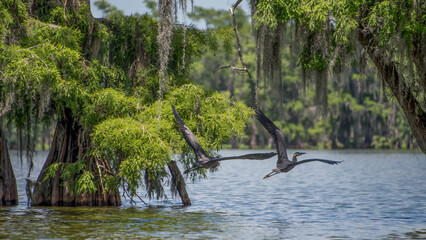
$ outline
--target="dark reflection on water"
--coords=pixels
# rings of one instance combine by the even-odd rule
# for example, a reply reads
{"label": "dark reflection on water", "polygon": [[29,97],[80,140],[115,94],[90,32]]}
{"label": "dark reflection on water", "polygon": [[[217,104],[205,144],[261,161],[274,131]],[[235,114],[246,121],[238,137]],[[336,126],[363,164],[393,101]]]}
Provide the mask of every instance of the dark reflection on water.
{"label": "dark reflection on water", "polygon": [[[150,202],[151,206],[132,207],[128,201],[124,201],[123,207],[33,208],[26,207],[25,185],[25,165],[21,171],[16,156],[12,154],[15,171],[17,176],[20,206],[0,208],[0,239],[35,239],[132,238],[145,238],[246,239],[426,239],[426,156],[420,153],[381,151],[315,151],[309,150],[306,156],[339,160],[345,160],[340,166],[332,166],[320,163],[312,163],[299,166],[287,174],[280,174],[264,181],[263,176],[269,172],[276,162],[274,158],[264,161],[231,161],[222,163],[221,171],[209,175],[209,179],[187,185],[193,206],[186,208],[180,207],[178,198],[169,202]],[[31,179],[36,178],[46,156],[47,152],[41,152],[36,157],[37,166]],[[247,153],[251,150],[241,150],[235,151],[225,150],[220,153],[225,156]]]}

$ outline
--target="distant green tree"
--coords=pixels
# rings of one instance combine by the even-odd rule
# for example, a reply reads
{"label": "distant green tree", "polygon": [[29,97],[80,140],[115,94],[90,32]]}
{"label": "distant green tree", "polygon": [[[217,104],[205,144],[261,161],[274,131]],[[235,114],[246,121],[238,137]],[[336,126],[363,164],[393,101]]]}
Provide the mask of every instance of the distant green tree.
{"label": "distant green tree", "polygon": [[111,5],[108,1],[104,0],[97,0],[99,1],[95,1],[94,4],[97,8],[103,12],[103,17],[109,19],[117,19],[124,18],[125,15],[123,11],[118,9],[117,7]]}
{"label": "distant green tree", "polygon": [[158,5],[156,1],[152,0],[144,0],[145,6],[150,10],[150,14],[151,14],[153,18],[157,18],[158,16]]}
{"label": "distant green tree", "polygon": [[[225,26],[230,26],[231,24],[229,14],[229,12],[218,10],[212,8],[208,8],[210,9],[195,6],[193,11],[188,14],[188,17],[192,19],[194,21],[204,21],[206,25],[206,29],[217,28]],[[244,12],[239,12],[242,13]]]}

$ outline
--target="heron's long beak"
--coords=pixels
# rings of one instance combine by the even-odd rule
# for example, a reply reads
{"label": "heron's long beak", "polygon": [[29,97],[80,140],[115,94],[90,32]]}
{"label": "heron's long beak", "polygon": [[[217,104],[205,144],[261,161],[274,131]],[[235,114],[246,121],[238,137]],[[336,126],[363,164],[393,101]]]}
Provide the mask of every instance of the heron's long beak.
{"label": "heron's long beak", "polygon": [[265,175],[263,179],[268,178],[277,174],[276,172],[272,172],[270,173],[266,175]]}

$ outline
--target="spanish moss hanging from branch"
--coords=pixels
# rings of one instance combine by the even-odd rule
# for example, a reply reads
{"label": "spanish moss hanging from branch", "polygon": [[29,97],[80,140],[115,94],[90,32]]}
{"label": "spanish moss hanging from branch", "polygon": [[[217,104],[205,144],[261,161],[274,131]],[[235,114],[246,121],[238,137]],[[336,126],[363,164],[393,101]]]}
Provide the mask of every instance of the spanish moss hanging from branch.
{"label": "spanish moss hanging from branch", "polygon": [[[158,93],[159,97],[158,104],[158,129],[161,125],[161,111],[163,94],[166,92],[168,81],[168,66],[171,47],[171,43],[174,25],[173,18],[177,20],[178,11],[177,0],[159,0],[159,17],[157,42],[159,47],[159,57],[160,61],[159,78],[159,89]],[[191,205],[189,198],[188,198],[183,178],[177,165],[175,164],[167,164],[172,174],[171,183],[172,186],[176,186],[185,207]],[[150,197],[152,193],[156,191],[157,197],[163,197],[164,191],[161,185],[162,178],[158,176],[153,177],[149,174],[145,174],[148,194]],[[183,28],[183,49],[182,66],[180,70],[183,71],[185,67],[186,27],[185,25]],[[186,0],[179,0],[179,4],[183,14],[185,16],[187,7]],[[173,5],[175,7],[174,16],[173,15]],[[179,182],[183,182],[183,184],[178,184]]]}
{"label": "spanish moss hanging from branch", "polygon": [[186,23],[186,18],[187,4],[186,0],[179,0],[179,2],[183,16],[183,34],[182,59],[182,65],[180,69],[180,70],[182,73],[185,69],[186,65],[185,61],[186,55],[186,44],[187,46],[186,39],[187,30]]}
{"label": "spanish moss hanging from branch", "polygon": [[159,77],[159,88],[158,92],[159,98],[159,111],[158,119],[160,124],[161,116],[161,101],[163,97],[163,93],[166,91],[168,75],[167,71],[171,46],[171,41],[173,26],[173,4],[172,0],[159,0],[159,13],[158,32],[157,41],[159,48],[159,58],[160,62]]}

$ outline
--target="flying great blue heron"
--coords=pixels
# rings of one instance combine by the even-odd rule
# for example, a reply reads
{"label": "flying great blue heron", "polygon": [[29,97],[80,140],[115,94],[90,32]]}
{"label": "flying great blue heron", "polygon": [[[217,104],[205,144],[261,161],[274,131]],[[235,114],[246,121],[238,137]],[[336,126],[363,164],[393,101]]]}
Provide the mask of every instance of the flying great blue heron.
{"label": "flying great blue heron", "polygon": [[195,154],[197,161],[193,165],[193,166],[185,171],[184,174],[187,174],[193,170],[200,168],[205,168],[205,169],[218,167],[219,161],[228,160],[238,159],[253,160],[264,160],[272,157],[278,154],[273,152],[267,153],[261,153],[249,154],[238,156],[229,157],[215,158],[208,156],[198,141],[195,136],[191,131],[185,124],[178,114],[174,106],[172,104],[172,109],[180,130],[184,138],[189,146],[191,147]]}
{"label": "flying great blue heron", "polygon": [[298,152],[294,153],[293,158],[292,156],[292,161],[289,160],[287,155],[284,136],[280,129],[268,118],[264,114],[260,109],[256,109],[256,118],[272,136],[278,153],[278,158],[276,168],[272,169],[272,172],[266,175],[263,179],[273,176],[282,172],[288,172],[298,165],[309,162],[317,161],[333,165],[341,163],[343,161],[335,161],[323,159],[308,159],[297,162],[297,157],[306,153]]}

